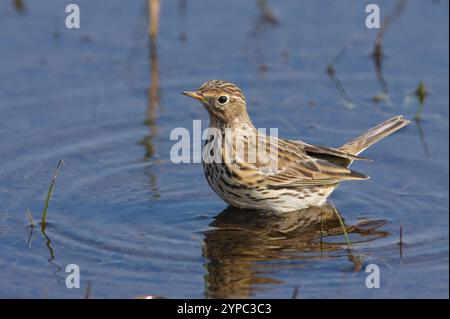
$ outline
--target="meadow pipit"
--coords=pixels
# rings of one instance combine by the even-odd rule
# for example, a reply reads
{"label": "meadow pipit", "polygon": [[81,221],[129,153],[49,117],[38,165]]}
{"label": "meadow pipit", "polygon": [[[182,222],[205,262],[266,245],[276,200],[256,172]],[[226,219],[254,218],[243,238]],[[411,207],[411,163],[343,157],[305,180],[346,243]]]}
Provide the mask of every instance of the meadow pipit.
{"label": "meadow pipit", "polygon": [[209,185],[227,203],[235,207],[276,212],[288,212],[322,205],[341,181],[354,180],[364,180],[369,178],[348,168],[353,161],[365,159],[357,155],[373,144],[410,123],[401,116],[394,117],[380,124],[338,148],[333,148],[314,145],[297,140],[280,139],[263,134],[255,128],[247,113],[245,96],[235,84],[219,80],[213,80],[204,83],[199,89],[193,92],[183,92],[183,94],[199,100],[208,112],[210,117],[209,129],[211,132],[206,142],[204,155],[202,159],[204,171]]}

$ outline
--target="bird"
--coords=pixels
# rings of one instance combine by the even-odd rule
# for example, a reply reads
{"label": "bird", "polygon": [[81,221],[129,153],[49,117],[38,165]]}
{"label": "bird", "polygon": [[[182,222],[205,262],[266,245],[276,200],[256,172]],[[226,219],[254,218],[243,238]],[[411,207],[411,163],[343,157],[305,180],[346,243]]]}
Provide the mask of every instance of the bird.
{"label": "bird", "polygon": [[[220,80],[211,80],[204,83],[195,91],[185,91],[181,93],[199,101],[208,112],[210,121],[202,158],[203,169],[208,183],[219,197],[233,207],[276,213],[284,213],[296,211],[315,206],[320,208],[331,194],[342,181],[367,180],[368,176],[352,170],[348,167],[356,160],[369,160],[358,155],[372,145],[410,123],[400,115],[387,120],[370,129],[365,133],[349,141],[340,147],[334,148],[311,144],[298,140],[284,139],[268,135],[255,127],[248,114],[246,99],[240,88],[231,82]],[[265,149],[264,156],[249,159],[256,148],[256,153]],[[263,146],[259,147],[259,141]]]}

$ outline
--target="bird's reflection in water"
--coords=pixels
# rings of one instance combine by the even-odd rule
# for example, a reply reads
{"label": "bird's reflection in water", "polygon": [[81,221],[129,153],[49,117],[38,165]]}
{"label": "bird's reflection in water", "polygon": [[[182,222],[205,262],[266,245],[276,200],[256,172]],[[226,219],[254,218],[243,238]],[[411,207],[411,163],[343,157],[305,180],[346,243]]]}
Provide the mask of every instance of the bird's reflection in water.
{"label": "bird's reflection in water", "polygon": [[[207,298],[245,298],[250,297],[265,286],[278,284],[282,282],[270,274],[275,271],[278,262],[293,260],[306,260],[347,257],[352,260],[353,256],[349,255],[345,241],[338,242],[329,240],[329,236],[343,235],[343,231],[336,213],[336,209],[330,202],[321,207],[314,207],[296,212],[279,215],[267,214],[256,211],[238,209],[229,207],[220,213],[210,225],[215,228],[205,232],[203,255],[206,259],[205,292]],[[387,232],[376,230],[386,222],[385,221],[362,221],[356,225],[345,225],[347,232],[351,234],[353,244],[368,241],[387,236]]]}

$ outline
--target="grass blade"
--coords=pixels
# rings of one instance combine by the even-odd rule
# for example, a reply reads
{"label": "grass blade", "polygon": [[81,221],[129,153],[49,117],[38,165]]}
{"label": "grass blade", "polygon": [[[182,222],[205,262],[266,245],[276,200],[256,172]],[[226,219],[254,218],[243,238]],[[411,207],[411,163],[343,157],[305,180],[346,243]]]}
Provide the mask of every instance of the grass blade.
{"label": "grass blade", "polygon": [[31,228],[32,227],[35,227],[35,224],[31,213],[27,207],[26,212],[27,216],[30,223]]}
{"label": "grass blade", "polygon": [[56,181],[56,179],[60,166],[65,164],[63,160],[60,160],[54,172],[53,178],[48,191],[47,196],[44,202],[44,205],[42,213],[41,222],[41,231],[44,232],[46,227],[47,221],[47,213],[49,205],[53,192],[54,185]]}
{"label": "grass blade", "polygon": [[350,240],[346,229],[343,221],[341,217],[339,211],[338,213],[337,209],[334,209],[335,212],[337,217],[338,217],[339,222],[343,230],[344,234],[345,237],[347,242],[348,248],[348,250],[351,250],[352,248]]}

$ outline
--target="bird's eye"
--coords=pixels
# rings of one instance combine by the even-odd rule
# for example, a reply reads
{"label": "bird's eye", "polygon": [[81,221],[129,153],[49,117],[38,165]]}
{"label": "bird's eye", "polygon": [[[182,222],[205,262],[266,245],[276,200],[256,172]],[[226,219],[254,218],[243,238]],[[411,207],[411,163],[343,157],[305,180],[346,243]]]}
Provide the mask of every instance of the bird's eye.
{"label": "bird's eye", "polygon": [[218,99],[219,104],[223,105],[224,104],[228,101],[228,100],[227,96],[220,96]]}

